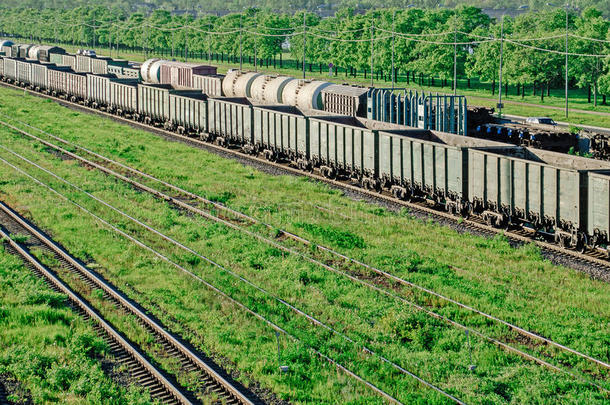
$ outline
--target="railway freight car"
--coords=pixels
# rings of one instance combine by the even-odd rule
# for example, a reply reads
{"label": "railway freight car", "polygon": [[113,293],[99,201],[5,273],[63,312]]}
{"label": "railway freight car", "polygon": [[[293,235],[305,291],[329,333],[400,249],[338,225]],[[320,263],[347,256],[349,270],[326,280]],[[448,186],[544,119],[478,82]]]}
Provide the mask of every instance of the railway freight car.
{"label": "railway freight car", "polygon": [[28,53],[29,49],[34,45],[31,44],[15,44],[11,46],[11,57],[16,58],[26,59],[28,57]]}
{"label": "railway freight car", "polygon": [[429,200],[444,207],[448,211],[455,214],[468,215],[470,208],[468,197],[468,150],[474,147],[506,145],[497,142],[481,140],[437,131],[415,129],[407,130],[379,130],[379,176],[383,187],[388,188],[396,198],[408,200],[415,198],[420,198]]}
{"label": "railway freight car", "polygon": [[64,83],[63,94],[59,97],[65,98],[73,102],[81,102],[87,99],[87,76],[82,73],[78,73],[70,71],[61,71],[59,72],[65,76],[65,81],[61,81]]}
{"label": "railway freight car", "polygon": [[92,74],[86,74],[87,80],[87,95],[86,102],[95,108],[105,109],[110,103],[110,80],[117,77],[112,75]]}
{"label": "railway freight car", "polygon": [[15,84],[20,86],[25,87],[31,83],[31,75],[32,67],[35,63],[32,61],[18,59],[15,61],[16,65],[16,77]]}
{"label": "railway freight car", "polygon": [[124,68],[129,66],[129,62],[125,60],[115,60],[111,58],[105,57],[90,57],[90,72],[94,74],[99,74],[103,75],[111,73],[109,70],[110,66],[116,66]]}
{"label": "railway freight car", "polygon": [[243,72],[235,69],[233,70],[229,70],[223,80],[222,89],[223,92],[226,97],[235,98],[250,98],[252,95],[251,91],[253,83],[257,77],[262,76],[262,73],[252,72]]}
{"label": "railway freight car", "polygon": [[268,75],[262,75],[257,77],[256,77],[252,83],[251,91],[250,91],[252,99],[259,103],[268,104],[282,104],[283,100],[282,96],[284,88],[289,82],[296,80],[295,78],[286,76]]}
{"label": "railway freight car", "polygon": [[229,145],[234,144],[241,145],[250,150],[253,144],[253,117],[252,106],[248,100],[244,98],[208,98],[208,138],[215,141],[221,145]]}
{"label": "railway freight car", "polygon": [[320,116],[309,118],[309,163],[315,167],[319,167],[323,175],[330,178],[338,176],[344,176],[359,179],[365,188],[380,190],[380,183],[377,176],[378,170],[378,131],[368,128],[363,121],[352,117],[340,117]]}
{"label": "railway freight car", "polygon": [[171,112],[170,99],[170,94],[186,96],[198,96],[202,94],[200,90],[176,90],[171,85],[165,84],[151,85],[153,84],[138,84],[138,120],[158,126],[169,126],[171,121],[170,110]]}
{"label": "railway freight car", "polygon": [[199,92],[190,92],[189,94],[169,92],[169,103],[170,107],[169,116],[169,124],[165,126],[167,129],[174,130],[181,134],[201,135],[207,131],[207,96]]}
{"label": "railway freight car", "polygon": [[302,112],[293,107],[287,106],[254,106],[252,110],[253,116],[253,149],[248,149],[247,152],[261,152],[268,159],[274,161],[281,159],[291,161],[302,169],[310,168],[307,164],[309,153],[309,120]]}
{"label": "railway freight car", "polygon": [[[587,194],[587,225],[588,245],[594,248],[602,246],[608,246],[610,243],[610,170],[601,170],[588,173]],[[607,254],[610,252],[606,249]]]}
{"label": "railway freight car", "polygon": [[337,85],[332,85],[327,87],[322,90],[323,107],[324,111],[336,114],[354,116],[365,117],[368,109],[366,108],[368,88],[359,86]]}
{"label": "railway freight car", "polygon": [[12,55],[11,48],[14,43],[12,41],[8,40],[0,40],[0,53],[4,56],[6,56],[10,57]]}
{"label": "railway freight car", "polygon": [[50,63],[41,63],[39,64],[32,64],[30,88],[40,92],[48,93],[50,88],[49,81],[49,69],[56,70],[61,70],[66,71],[70,68],[64,67],[60,67]]}
{"label": "railway freight car", "polygon": [[141,79],[140,74],[140,68],[132,65],[128,63],[127,65],[119,64],[108,64],[107,69],[109,74],[113,74],[119,78],[126,79],[132,79],[139,80]]}
{"label": "railway freight car", "polygon": [[107,110],[118,115],[131,118],[134,117],[138,110],[138,81],[130,79],[122,79],[118,80],[110,80],[109,83],[110,103]]}
{"label": "railway freight car", "polygon": [[41,62],[51,62],[51,54],[65,54],[66,52],[64,49],[56,46],[36,45],[29,49],[28,54],[28,58],[33,60],[37,60]]}
{"label": "railway freight car", "polygon": [[219,97],[223,96],[222,87],[222,83],[225,75],[205,75],[193,74],[192,78],[193,82],[193,88],[195,89],[202,90],[203,93],[211,97]]}
{"label": "railway freight car", "polygon": [[17,79],[17,60],[13,58],[5,57],[3,57],[4,61],[4,67],[3,65],[4,75],[4,79],[9,82],[11,83],[16,81]]}
{"label": "railway freight car", "polygon": [[469,196],[475,213],[480,213],[489,224],[497,227],[526,224],[537,230],[554,234],[555,242],[564,247],[583,248],[587,245],[587,221],[588,179],[591,172],[610,169],[606,162],[542,150],[520,147],[515,148],[495,147],[489,148],[473,149],[469,151]]}
{"label": "railway freight car", "polygon": [[61,65],[70,67],[71,70],[76,71],[76,55],[71,55],[65,54],[63,55],[62,56],[62,60]]}

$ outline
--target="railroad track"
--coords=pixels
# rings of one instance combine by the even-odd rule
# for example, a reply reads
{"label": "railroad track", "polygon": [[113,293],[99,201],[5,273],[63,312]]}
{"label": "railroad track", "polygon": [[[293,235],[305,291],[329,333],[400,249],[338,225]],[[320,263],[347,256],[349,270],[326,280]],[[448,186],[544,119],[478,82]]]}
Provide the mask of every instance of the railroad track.
{"label": "railroad track", "polygon": [[406,207],[419,216],[431,218],[442,223],[450,223],[466,231],[471,231],[481,235],[496,235],[502,232],[513,244],[533,243],[540,247],[543,254],[552,261],[558,264],[568,265],[595,278],[610,282],[610,263],[604,253],[594,250],[580,252],[564,248],[549,242],[533,238],[527,233],[512,230],[498,229],[486,224],[479,218],[463,218],[428,206],[422,203],[406,201],[395,198],[388,191],[378,192],[364,189],[358,184],[349,180],[339,180],[327,178],[318,173],[307,173],[293,167],[286,163],[274,162],[233,149],[224,147],[162,129],[59,98],[16,86],[0,81],[0,85],[10,88],[21,90],[40,97],[50,99],[68,107],[110,118],[118,122],[126,123],[134,127],[140,128],[167,138],[180,141],[189,145],[215,152],[224,156],[231,156],[263,166],[273,167],[286,173],[301,176],[305,176],[331,185],[339,189],[361,196],[366,196],[369,200],[381,202],[396,207]]}
{"label": "railroad track", "polygon": [[[85,213],[93,217],[96,221],[147,251],[151,253],[162,261],[174,267],[181,272],[189,276],[209,289],[223,299],[256,318],[272,328],[275,332],[283,334],[296,343],[302,344],[307,349],[322,360],[336,367],[340,371],[370,389],[390,403],[402,404],[401,402],[337,361],[316,349],[270,320],[219,288],[211,284],[196,274],[166,256],[158,250],[150,246],[133,236],[118,228],[47,184],[0,157],[0,161],[34,182]],[[460,400],[429,382],[407,371],[403,370],[422,385],[434,390],[456,403],[463,404]],[[143,224],[112,206],[77,187],[77,189],[99,202],[138,223]],[[66,180],[59,177],[51,172],[47,172],[66,183]],[[30,161],[28,162],[43,170],[47,170]],[[172,241],[172,239],[165,236],[166,241]],[[151,233],[159,232],[150,228]]]}
{"label": "railroad track", "polygon": [[[216,365],[196,352],[187,344],[169,332],[160,322],[149,315],[138,305],[127,298],[114,286],[73,257],[60,246],[0,200],[0,220],[5,228],[0,230],[0,234],[9,241],[12,248],[29,263],[36,273],[44,277],[54,289],[68,295],[76,310],[86,319],[94,319],[97,331],[104,336],[112,350],[117,352],[117,358],[129,366],[132,373],[150,391],[153,398],[169,403],[185,404],[198,403],[204,401],[213,403],[253,405],[260,402],[253,394],[243,387],[227,378]],[[95,309],[75,292],[55,274],[44,266],[21,245],[14,241],[10,234],[28,235],[28,246],[34,246],[53,255],[61,265],[64,271],[72,272],[92,289],[99,289],[103,291],[103,297],[125,313],[135,316],[138,321],[163,349],[164,356],[179,359],[180,369],[191,374],[200,384],[195,393],[188,392],[169,377],[150,363],[137,349],[108,324]]]}
{"label": "railroad track", "polygon": [[[549,345],[560,351],[564,351],[585,359],[605,368],[610,368],[610,365],[546,338],[528,331],[518,326],[414,284],[337,252],[324,246],[315,244],[299,236],[284,230],[275,228],[252,217],[192,193],[140,171],[49,133],[23,123],[29,127],[36,130],[74,150],[87,154],[92,161],[0,120],[0,123],[33,139],[69,158],[79,160],[83,165],[100,170],[109,175],[124,181],[141,190],[152,194],[175,205],[179,208],[215,221],[244,232],[289,253],[301,256],[315,264],[353,279],[357,278],[367,286],[382,292],[383,283],[369,282],[369,278],[363,278],[361,272],[347,266],[341,266],[346,262],[362,270],[373,272],[384,277],[390,282],[416,289],[447,302],[506,327],[520,335],[544,345]],[[474,330],[469,329],[475,334],[500,348],[555,371],[566,372],[542,359],[531,355],[502,342]],[[270,231],[276,233],[275,237],[285,237],[302,244],[305,249],[298,251],[280,245],[275,241],[244,229],[244,225],[264,225]],[[431,311],[412,301],[408,301],[399,295],[389,294],[397,299],[417,308],[431,316],[444,321],[457,328],[468,330],[468,327]],[[317,252],[330,254],[330,260],[318,255],[314,258],[305,257],[303,252],[312,253],[311,245],[316,247]],[[164,188],[164,192],[160,191],[135,180],[136,178],[142,181],[153,181]],[[212,207],[225,214],[211,214]],[[204,204],[206,212],[199,208],[197,204]],[[332,264],[338,267],[333,269]],[[579,378],[569,372],[574,377]]]}

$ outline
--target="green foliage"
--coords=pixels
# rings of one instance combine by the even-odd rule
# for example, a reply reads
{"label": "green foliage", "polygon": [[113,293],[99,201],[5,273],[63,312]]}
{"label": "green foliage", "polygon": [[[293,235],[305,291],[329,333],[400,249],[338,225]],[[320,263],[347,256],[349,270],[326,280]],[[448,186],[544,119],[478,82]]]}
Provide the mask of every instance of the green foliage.
{"label": "green foliage", "polygon": [[[183,55],[185,50],[201,54],[221,53],[237,62],[241,50],[246,58],[273,58],[282,55],[282,46],[286,44],[293,59],[303,61],[303,23],[305,19],[307,35],[305,55],[307,62],[363,70],[370,69],[370,58],[373,57],[375,71],[390,72],[393,53],[396,70],[413,76],[434,77],[445,81],[453,78],[455,52],[457,77],[479,78],[484,83],[494,82],[498,79],[501,45],[499,41],[484,41],[489,37],[507,39],[503,43],[503,80],[505,85],[533,85],[532,90],[561,85],[564,77],[564,56],[559,53],[565,51],[565,10],[533,3],[530,11],[515,16],[505,15],[503,29],[500,19],[492,19],[476,6],[483,2],[462,2],[458,7],[407,8],[394,2],[384,4],[381,9],[377,3],[370,3],[371,8],[362,13],[352,8],[339,8],[333,16],[322,18],[316,13],[304,11],[288,13],[283,5],[273,2],[273,6],[260,5],[245,10],[223,3],[231,12],[220,16],[202,13],[195,17],[191,14],[172,14],[168,10],[158,9],[149,14],[91,5],[81,7],[37,10],[28,8],[8,8],[0,16],[0,31],[35,41],[58,42],[81,46],[104,46],[171,50],[172,56]],[[610,23],[591,0],[580,0],[580,12],[570,11],[568,29],[573,36],[569,41],[568,51],[573,54],[610,55],[609,31]],[[610,94],[610,58],[580,57],[570,56],[569,74],[571,85],[593,89],[594,104],[597,105],[598,94]],[[607,2],[599,2],[599,6],[608,14],[610,10]],[[533,45],[553,51],[545,52],[529,47]],[[371,56],[371,35],[375,40]],[[531,38],[547,38],[532,43]],[[420,6],[435,6],[421,1]],[[292,4],[290,10],[300,8]],[[400,34],[393,37],[392,30]]]}

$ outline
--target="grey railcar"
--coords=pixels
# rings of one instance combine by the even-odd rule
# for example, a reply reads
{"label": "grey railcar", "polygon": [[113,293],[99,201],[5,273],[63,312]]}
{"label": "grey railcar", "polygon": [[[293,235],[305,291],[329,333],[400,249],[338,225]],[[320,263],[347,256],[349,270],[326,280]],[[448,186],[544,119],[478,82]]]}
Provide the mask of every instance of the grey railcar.
{"label": "grey railcar", "polygon": [[51,52],[49,55],[49,59],[50,63],[52,63],[58,66],[62,66],[63,64],[63,55],[64,57],[65,53],[59,53]]}
{"label": "grey railcar", "polygon": [[29,49],[33,47],[33,45],[31,44],[15,44],[11,46],[11,56],[15,58],[20,58],[24,59],[28,57],[28,55]]}
{"label": "grey railcar", "polygon": [[157,125],[170,124],[170,93],[186,96],[191,95],[195,96],[201,94],[201,91],[191,90],[175,90],[169,85],[164,85],[138,84],[138,110],[139,118],[145,122]]}
{"label": "grey railcar", "polygon": [[209,119],[208,132],[216,138],[218,144],[236,143],[247,146],[253,144],[253,110],[252,106],[246,99],[240,98],[208,98],[208,115]]}
{"label": "grey railcar", "polygon": [[69,66],[72,70],[76,71],[76,55],[71,55],[66,54],[62,55],[62,61],[61,65],[65,66]]}
{"label": "grey railcar", "polygon": [[222,75],[205,75],[193,74],[192,77],[193,88],[202,90],[203,93],[211,97],[219,97],[223,96],[222,89],[222,83],[224,76]]}
{"label": "grey railcar", "polygon": [[603,171],[588,172],[588,190],[587,199],[588,203],[587,214],[587,233],[589,237],[588,243],[593,247],[597,247],[605,245],[607,248],[610,243],[610,170]]}
{"label": "grey railcar", "polygon": [[469,208],[468,199],[468,149],[474,147],[502,145],[496,142],[472,138],[434,131],[417,129],[399,130],[379,132],[379,176],[384,186],[390,188],[394,196],[401,199],[408,199],[414,197],[422,197],[433,200],[437,203],[444,205],[448,212],[466,214]]}
{"label": "grey railcar", "polygon": [[86,73],[90,73],[92,72],[91,68],[92,64],[92,57],[85,55],[75,55],[76,60],[76,64],[74,68],[73,69],[77,72]]}
{"label": "grey railcar", "polygon": [[8,58],[4,58],[4,76],[11,81],[16,81],[17,79],[17,63],[16,59]]}
{"label": "grey railcar", "polygon": [[66,78],[64,92],[67,98],[74,102],[86,100],[88,95],[87,90],[87,76],[82,73],[77,73],[69,71],[64,71]]}
{"label": "grey railcar", "polygon": [[253,141],[255,151],[262,151],[267,159],[274,160],[288,158],[303,167],[309,155],[309,143],[308,139],[309,127],[309,119],[298,110],[292,107],[282,106],[254,106],[253,111],[254,116],[253,123]]}
{"label": "grey railcar", "polygon": [[23,86],[31,84],[31,74],[33,62],[25,60],[16,60],[16,64],[17,76],[16,83]]}
{"label": "grey railcar", "polygon": [[87,101],[95,107],[100,106],[106,107],[111,103],[110,94],[110,80],[116,76],[108,75],[99,75],[90,73],[86,75],[87,77]]}
{"label": "grey railcar", "polygon": [[32,88],[39,91],[42,90],[46,90],[48,87],[48,64],[37,64],[33,63],[31,67],[31,77],[30,84]]}
{"label": "grey railcar", "polygon": [[120,80],[111,80],[109,84],[110,88],[110,103],[109,110],[121,116],[131,116],[138,111],[138,83],[136,80],[122,79]]}
{"label": "grey railcar", "polygon": [[475,211],[482,212],[484,218],[492,225],[499,226],[517,222],[525,222],[540,230],[554,232],[556,242],[565,247],[582,248],[586,242],[587,217],[588,177],[590,171],[602,170],[610,168],[609,163],[555,152],[519,147],[496,147],[469,150],[469,184],[470,198],[474,205]]}
{"label": "grey railcar", "polygon": [[168,129],[176,129],[180,134],[192,133],[199,134],[207,132],[207,98],[203,93],[185,95],[170,93],[169,98],[170,112],[169,116],[172,127]]}
{"label": "grey railcar", "polygon": [[5,57],[0,57],[0,76],[4,76],[4,61]]}
{"label": "grey railcar", "polygon": [[66,85],[65,86],[66,78],[66,70],[50,69],[48,71],[48,82],[49,90],[52,94],[56,96],[60,95],[64,92]]}
{"label": "grey railcar", "polygon": [[364,187],[379,189],[381,184],[376,180],[378,173],[378,131],[367,128],[360,120],[352,117],[310,117],[309,146],[309,155],[311,163],[315,166],[320,166],[321,172],[326,176],[331,178],[340,175],[346,175],[356,178],[362,179]]}
{"label": "grey railcar", "polygon": [[127,67],[129,62],[125,60],[115,60],[110,58],[104,57],[91,57],[90,59],[91,73],[98,74],[115,74],[112,68],[120,68],[122,74],[122,68]]}

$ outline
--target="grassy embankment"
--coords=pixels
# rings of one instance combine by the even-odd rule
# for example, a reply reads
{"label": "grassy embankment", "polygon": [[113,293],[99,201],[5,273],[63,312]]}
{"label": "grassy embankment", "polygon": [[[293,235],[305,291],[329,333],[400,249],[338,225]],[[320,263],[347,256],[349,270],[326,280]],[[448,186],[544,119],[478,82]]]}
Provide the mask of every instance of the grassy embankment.
{"label": "grassy embankment", "polygon": [[29,400],[36,404],[53,403],[141,404],[150,402],[150,397],[134,387],[127,388],[116,384],[102,370],[102,362],[108,354],[108,348],[102,339],[97,337],[90,324],[84,321],[67,306],[64,295],[54,292],[28,270],[19,259],[5,251],[4,247],[0,245],[0,374],[15,390],[11,389],[9,399],[17,403],[25,403]]}
{"label": "grassy embankment", "polygon": [[[447,229],[346,199],[335,191],[299,178],[266,176],[241,165],[110,122],[69,111],[54,104],[2,89],[1,111],[9,113],[196,192],[219,199],[240,210],[248,210],[278,226],[285,227],[402,276],[479,307],[590,354],[607,360],[608,287],[570,271],[549,265],[531,246],[515,250],[501,239],[490,241],[453,232]],[[3,131],[3,143],[50,167],[150,223],[327,322],[444,387],[449,387],[466,402],[479,402],[481,394],[490,395],[498,401],[601,401],[594,391],[505,354],[480,341],[473,340],[473,361],[478,367],[474,374],[467,372],[468,353],[463,335],[389,300],[294,259],[278,257],[277,252],[216,225],[178,215],[168,207],[68,161],[53,160],[40,149]],[[104,266],[119,285],[128,283],[143,294],[139,299],[154,301],[202,334],[202,347],[229,357],[233,364],[289,399],[327,402],[339,395],[356,401],[363,393],[352,387],[346,392],[345,379],[314,362],[300,346],[285,345],[286,361],[295,368],[294,375],[282,376],[275,371],[274,340],[269,330],[228,306],[189,281],[108,232],[97,230],[91,219],[47,196],[45,190],[27,185],[28,181],[8,170],[1,175],[9,182],[3,189],[11,200],[27,207],[32,216],[83,257],[91,257]],[[401,391],[401,400],[436,399],[385,369],[370,373],[373,362],[355,357],[353,349],[336,339],[326,345],[327,336],[263,297],[180,252],[172,251],[174,257],[232,292],[307,341],[339,356],[332,344],[341,348],[343,360],[386,389]],[[338,211],[338,216],[317,208],[316,204]],[[151,272],[163,271],[163,277],[150,277]],[[80,195],[73,194],[81,202],[92,205]],[[119,220],[107,211],[103,215]]]}
{"label": "grassy embankment", "polygon": [[[549,96],[545,94],[544,101],[541,101],[539,89],[533,96],[531,87],[526,88],[526,96],[517,95],[515,87],[511,85],[507,95],[503,94],[504,114],[524,116],[547,116],[559,121],[567,121],[574,124],[598,126],[610,128],[610,116],[605,116],[579,111],[570,111],[569,119],[566,119],[564,110],[565,102],[564,89],[552,89]],[[469,105],[495,107],[498,100],[497,90],[493,96],[490,91],[490,83],[480,83],[474,78],[469,89],[466,80],[458,80],[458,94],[468,96]],[[588,102],[587,89],[569,89],[569,108],[575,110],[610,113],[610,105],[601,105],[602,98],[599,94],[597,106]],[[344,82],[368,86],[370,85],[370,78],[364,78],[361,71],[357,77],[347,76],[343,73],[330,77],[327,69],[323,69],[321,75],[315,67],[312,72],[307,71],[307,77],[343,83]],[[445,87],[435,86],[428,86],[426,80],[423,86],[411,81],[408,85],[403,77],[396,87],[405,87],[409,89],[427,92],[453,94],[451,84]],[[280,69],[279,65],[266,67],[258,67],[258,71],[270,73],[279,73],[296,77],[302,77],[302,70],[294,67],[294,62]],[[145,61],[145,56],[140,52],[120,52],[117,57],[134,61]],[[232,63],[215,61],[210,64],[218,66],[221,74],[229,69],[239,67],[239,63]],[[391,86],[391,80],[374,80],[374,86],[383,88]],[[247,63],[246,57],[243,64],[244,69],[254,69],[254,65]],[[79,47],[64,45],[69,52],[75,52]],[[110,54],[107,48],[98,49],[98,53],[106,55]],[[514,104],[510,102],[533,104],[529,105]],[[116,54],[113,50],[112,57],[117,58]],[[285,58],[290,58],[290,54],[285,54]],[[177,57],[178,61],[184,58]],[[555,109],[544,108],[549,106]],[[440,83],[440,79],[435,82]]]}

